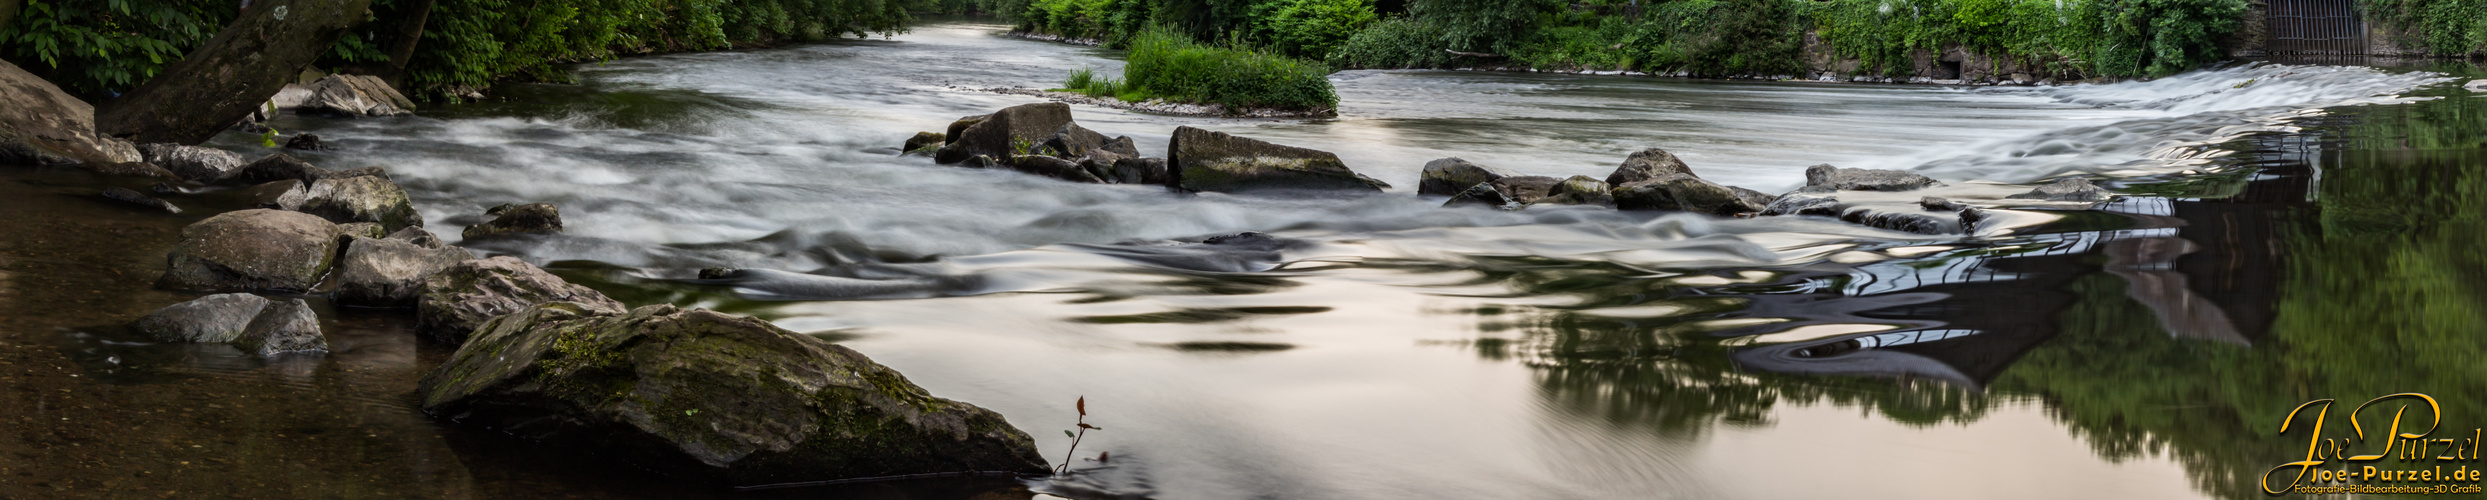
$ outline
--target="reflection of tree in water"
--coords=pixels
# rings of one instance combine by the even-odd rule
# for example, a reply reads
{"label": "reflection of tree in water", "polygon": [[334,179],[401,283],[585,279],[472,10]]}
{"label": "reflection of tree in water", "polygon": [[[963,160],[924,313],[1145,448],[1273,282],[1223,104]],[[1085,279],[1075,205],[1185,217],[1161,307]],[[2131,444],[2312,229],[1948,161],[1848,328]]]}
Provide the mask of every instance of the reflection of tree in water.
{"label": "reflection of tree in water", "polygon": [[[1468,268],[1514,290],[1513,298],[1571,297],[1575,304],[1478,310],[1481,321],[1518,337],[1478,343],[1481,352],[1518,359],[1534,369],[1544,397],[1565,416],[1679,438],[1701,436],[1713,425],[1765,426],[1777,405],[1836,404],[1912,425],[1979,420],[1999,400],[2034,399],[2105,460],[2118,461],[2163,454],[2182,464],[2199,491],[2227,498],[2260,498],[2258,477],[2304,453],[2303,431],[2277,437],[2278,421],[2300,403],[2319,398],[2340,399],[2326,436],[2348,436],[2341,414],[2371,398],[2402,392],[2433,393],[2444,406],[2447,429],[2487,428],[2487,330],[2487,252],[2478,246],[2487,229],[2487,153],[2487,99],[2449,99],[2342,111],[2283,152],[2267,143],[2236,161],[2272,168],[2259,175],[2237,175],[2143,187],[2177,195],[2218,199],[2177,199],[2164,218],[2184,220],[2180,231],[2109,241],[2072,258],[2078,266],[2041,265],[2009,280],[2021,287],[1942,289],[1938,285],[1876,293],[1944,291],[1941,302],[1841,313],[1913,328],[1907,320],[1934,319],[1960,329],[1963,294],[2061,295],[2067,301],[2015,324],[1977,324],[1978,335],[2026,335],[1990,374],[1973,368],[1998,354],[1964,363],[1978,387],[1867,377],[1773,374],[1736,363],[1737,337],[1810,323],[1801,316],[1756,326],[1740,311],[1771,290],[1822,294],[1813,270],[1770,270],[1772,277],[1735,285],[1685,286],[1643,271],[1546,262],[1495,261]],[[1678,306],[1671,315],[1625,318],[1598,316],[1598,308]],[[1838,310],[1834,297],[1808,303],[1798,310]],[[1923,260],[1939,267],[1956,256],[1937,255]],[[2321,167],[2321,183],[2311,182],[2309,162]]]}

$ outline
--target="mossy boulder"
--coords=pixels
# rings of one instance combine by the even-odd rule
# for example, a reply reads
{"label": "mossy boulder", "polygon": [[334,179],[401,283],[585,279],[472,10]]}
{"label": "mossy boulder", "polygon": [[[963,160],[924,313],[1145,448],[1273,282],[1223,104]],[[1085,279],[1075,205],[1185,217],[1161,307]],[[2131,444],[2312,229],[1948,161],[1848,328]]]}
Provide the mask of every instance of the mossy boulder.
{"label": "mossy boulder", "polygon": [[315,286],[331,267],[338,250],[340,230],[336,224],[309,214],[278,210],[256,209],[223,213],[183,228],[180,241],[168,256],[168,268],[158,285],[171,288],[304,291]]}
{"label": "mossy boulder", "polygon": [[1680,211],[1726,216],[1761,212],[1765,207],[1747,199],[1731,187],[1721,185],[1687,174],[1673,174],[1662,177],[1615,187],[1611,192],[1616,208],[1626,210],[1647,210]]}
{"label": "mossy boulder", "polygon": [[951,473],[1042,474],[1048,469],[1030,437],[991,410],[934,396],[896,372],[850,349],[782,329],[753,318],[661,305],[643,307],[621,315],[596,315],[567,303],[526,309],[488,322],[446,363],[425,377],[418,390],[425,413],[463,425],[491,428],[566,449],[579,449],[682,476],[719,479],[740,486]]}
{"label": "mossy boulder", "polygon": [[463,229],[461,237],[470,240],[520,234],[549,234],[563,232],[563,224],[558,208],[554,205],[546,203],[530,203],[526,204],[504,204],[488,209],[485,215],[494,216],[493,220]]}
{"label": "mossy boulder", "polygon": [[904,141],[901,151],[908,153],[926,150],[933,147],[935,151],[946,142],[946,134],[933,132],[920,132]]}
{"label": "mossy boulder", "polygon": [[423,288],[416,300],[418,332],[452,345],[463,344],[477,327],[496,317],[546,303],[567,302],[582,311],[617,315],[626,309],[623,305],[590,288],[570,283],[535,266],[511,257],[502,256],[488,259],[465,260],[440,270],[424,280]]}
{"label": "mossy boulder", "polygon": [[949,142],[935,155],[936,163],[947,164],[959,163],[979,154],[999,158],[1037,153],[1047,139],[1072,121],[1068,104],[1050,102],[1017,106],[1000,110],[960,129],[949,136]]}
{"label": "mossy boulder", "polygon": [[1105,135],[1082,127],[1075,123],[1066,123],[1051,136],[1043,140],[1044,153],[1068,159],[1084,158],[1099,153],[1110,153],[1108,163],[1113,159],[1140,156],[1135,143],[1129,136],[1108,139]]}
{"label": "mossy boulder", "polygon": [[1612,207],[1615,203],[1611,193],[1611,187],[1606,183],[1590,177],[1577,175],[1563,180],[1548,188],[1545,196],[1533,203],[1544,205],[1584,205]]}
{"label": "mossy boulder", "polygon": [[1344,190],[1377,192],[1390,187],[1387,183],[1353,172],[1334,153],[1282,145],[1186,126],[1176,128],[1170,143],[1168,157],[1171,187],[1194,191],[1234,192],[1277,189],[1288,190]]}
{"label": "mossy boulder", "polygon": [[1513,176],[1510,173],[1454,157],[1435,160],[1425,164],[1420,175],[1419,195],[1454,196],[1478,184]]}
{"label": "mossy boulder", "polygon": [[408,227],[418,227],[424,224],[421,214],[414,208],[408,195],[403,189],[383,176],[331,177],[320,179],[312,183],[297,210],[322,217],[335,223],[379,223],[384,229],[383,234]]}
{"label": "mossy boulder", "polygon": [[1671,153],[1659,148],[1649,148],[1628,156],[1626,160],[1604,180],[1611,186],[1622,186],[1639,182],[1650,181],[1677,174],[1696,175],[1685,162]]}

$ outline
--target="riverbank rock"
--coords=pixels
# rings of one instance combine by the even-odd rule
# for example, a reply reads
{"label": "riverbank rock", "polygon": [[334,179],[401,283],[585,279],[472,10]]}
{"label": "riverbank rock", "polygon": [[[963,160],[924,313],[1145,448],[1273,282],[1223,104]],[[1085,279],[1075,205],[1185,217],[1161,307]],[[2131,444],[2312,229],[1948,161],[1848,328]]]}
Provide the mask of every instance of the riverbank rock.
{"label": "riverbank rock", "polygon": [[1170,185],[1177,188],[1195,191],[1231,192],[1272,189],[1380,191],[1389,187],[1387,183],[1361,175],[1349,169],[1333,153],[1281,145],[1185,126],[1177,127],[1169,146]]}
{"label": "riverbank rock", "polygon": [[948,141],[935,156],[937,163],[946,164],[958,163],[976,155],[1006,158],[1016,155],[1034,154],[1050,136],[1072,122],[1069,105],[1060,103],[1037,103],[1004,108],[960,128],[960,123],[968,123],[973,117],[963,118],[952,126],[956,131],[947,135]]}
{"label": "riverbank rock", "polygon": [[2030,199],[2066,202],[2094,202],[2105,201],[2113,197],[2113,194],[2093,184],[2088,179],[2067,177],[2059,179],[2025,193],[2013,195],[2006,197],[2012,199]]}
{"label": "riverbank rock", "polygon": [[1463,159],[1454,157],[1435,160],[1427,163],[1423,168],[1420,178],[1418,195],[1455,196],[1479,184],[1513,176],[1513,174],[1497,169],[1476,164]]}
{"label": "riverbank rock", "polygon": [[1048,154],[1070,159],[1086,157],[1096,152],[1109,152],[1115,157],[1140,157],[1134,140],[1127,136],[1109,139],[1105,135],[1082,127],[1075,123],[1065,123],[1041,144]]}
{"label": "riverbank rock", "polygon": [[1611,207],[1615,205],[1610,186],[1606,183],[1590,177],[1576,175],[1556,183],[1547,190],[1546,196],[1532,203],[1542,205],[1585,205]]}
{"label": "riverbank rock", "polygon": [[923,474],[978,472],[1041,474],[1048,470],[1032,439],[994,412],[970,404],[935,397],[891,369],[845,347],[786,331],[758,319],[663,305],[643,307],[621,315],[585,315],[568,305],[551,305],[519,311],[486,324],[448,362],[425,377],[418,388],[423,411],[438,418],[495,429],[566,447],[579,446],[659,470],[721,479],[736,486]]}
{"label": "riverbank rock", "polygon": [[497,316],[517,312],[536,305],[558,302],[572,303],[577,311],[599,314],[619,314],[626,311],[622,304],[586,287],[570,283],[535,266],[510,257],[461,261],[441,270],[426,279],[416,303],[418,332],[453,345],[464,344],[476,327]]}
{"label": "riverbank rock", "polygon": [[179,215],[183,210],[168,202],[125,188],[114,187],[105,189],[100,193],[103,197],[124,203],[146,207]]}
{"label": "riverbank rock", "polygon": [[927,132],[920,132],[905,141],[901,151],[907,154],[921,154],[930,156],[946,143],[946,137],[943,133]]}
{"label": "riverbank rock", "polygon": [[449,267],[474,258],[473,254],[464,248],[441,246],[424,246],[416,236],[401,240],[394,235],[389,238],[355,238],[349,245],[338,267],[338,286],[335,297],[340,304],[373,307],[413,307],[430,277]]}
{"label": "riverbank rock", "polygon": [[1827,164],[1820,164],[1806,168],[1807,190],[1904,191],[1945,185],[1932,179],[1918,174],[1894,170],[1858,169],[1843,169]]}
{"label": "riverbank rock", "polygon": [[371,222],[381,224],[385,229],[384,234],[408,227],[418,227],[424,224],[421,214],[412,206],[410,198],[402,188],[380,175],[365,175],[346,177],[329,177],[312,182],[297,210],[322,217],[337,223]]}
{"label": "riverbank rock", "polygon": [[230,185],[256,185],[285,180],[293,180],[302,182],[307,186],[319,180],[330,176],[330,172],[284,154],[271,154],[237,169],[229,171],[217,179],[215,183]]}
{"label": "riverbank rock", "polygon": [[1612,186],[1622,186],[1634,183],[1659,179],[1673,174],[1695,175],[1688,165],[1671,153],[1658,148],[1649,148],[1630,155],[1619,167],[1606,178],[1605,182]]}
{"label": "riverbank rock", "polygon": [[486,215],[495,216],[494,220],[465,228],[461,234],[463,239],[471,240],[519,234],[544,234],[559,233],[563,231],[563,224],[557,206],[547,203],[530,203],[526,204],[504,204],[488,209]]}
{"label": "riverbank rock", "polygon": [[227,212],[192,224],[182,230],[180,243],[168,254],[169,268],[159,281],[159,286],[172,288],[304,291],[315,286],[330,268],[337,253],[339,230],[335,224],[315,216],[296,212],[262,209]]}
{"label": "riverbank rock", "polygon": [[415,106],[410,100],[378,78],[365,75],[329,75],[307,86],[311,93],[303,102],[297,113],[330,115],[344,117],[410,115]]}
{"label": "riverbank rock", "polygon": [[1659,210],[1692,212],[1723,216],[1730,216],[1760,212],[1765,208],[1741,196],[1732,188],[1701,179],[1688,173],[1681,173],[1619,186],[1612,191],[1615,207],[1624,210]]}
{"label": "riverbank rock", "polygon": [[270,301],[260,296],[244,293],[226,293],[206,296],[160,309],[143,317],[133,325],[136,329],[152,338],[167,342],[224,343],[239,338]]}
{"label": "riverbank rock", "polygon": [[0,61],[0,163],[62,164],[111,163],[139,162],[144,159],[133,144],[97,133],[92,106],[60,90],[57,86],[6,61]]}
{"label": "riverbank rock", "polygon": [[238,154],[218,149],[167,143],[157,143],[138,146],[144,160],[177,174],[181,179],[204,183],[213,182],[226,174],[244,166],[243,158]]}
{"label": "riverbank rock", "polygon": [[245,352],[265,357],[288,353],[328,351],[328,345],[318,325],[318,318],[305,302],[300,299],[271,300],[251,321],[241,334],[231,343]]}

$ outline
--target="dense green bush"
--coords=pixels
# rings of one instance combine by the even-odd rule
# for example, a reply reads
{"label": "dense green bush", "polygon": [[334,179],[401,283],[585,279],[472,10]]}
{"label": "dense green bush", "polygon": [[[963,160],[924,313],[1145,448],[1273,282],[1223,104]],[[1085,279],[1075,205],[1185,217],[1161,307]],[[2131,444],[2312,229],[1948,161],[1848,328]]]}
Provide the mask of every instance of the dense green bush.
{"label": "dense green bush", "polygon": [[1441,41],[1445,35],[1439,27],[1402,17],[1396,17],[1374,23],[1350,36],[1328,59],[1333,66],[1345,69],[1368,68],[1382,69],[1433,68],[1447,67],[1452,61],[1451,55],[1442,49]]}
{"label": "dense green bush", "polygon": [[1134,101],[1157,97],[1180,102],[1218,104],[1240,109],[1322,110],[1336,108],[1337,96],[1327,77],[1329,69],[1320,63],[1263,52],[1202,44],[1170,28],[1161,27],[1145,30],[1132,37],[1123,81],[1100,77],[1085,69],[1074,72],[1064,85],[1073,91]]}
{"label": "dense green bush", "polygon": [[0,57],[56,83],[68,92],[92,100],[134,88],[211,37],[238,14],[235,4],[224,1],[178,0],[27,0],[15,21],[0,29]]}
{"label": "dense green bush", "polygon": [[1127,47],[1135,36],[1153,26],[1170,26],[1194,39],[1255,48],[1287,56],[1319,60],[1331,56],[1347,38],[1378,18],[1372,0],[1257,0],[1236,2],[1192,0],[1021,0],[1026,2],[1017,18],[1019,30],[1074,38],[1099,40],[1109,47]]}
{"label": "dense green bush", "polygon": [[1880,0],[1835,0],[1816,6],[1812,16],[1818,23],[1822,39],[1844,56],[1860,59],[1869,69],[1895,75],[1909,72],[1908,52],[1959,44],[1982,52],[2019,58],[2051,73],[2071,73],[2087,77],[2153,77],[2174,74],[2220,60],[2219,40],[2233,32],[2245,6],[2243,0]]}
{"label": "dense green bush", "polygon": [[[939,5],[929,0],[436,0],[403,81],[407,93],[418,98],[449,98],[480,90],[499,80],[559,81],[566,77],[555,64],[653,52],[721,49],[736,46],[894,33],[903,30],[911,6]],[[235,18],[237,5],[229,0],[31,0],[15,22],[0,31],[0,55],[92,101],[134,87],[200,45]],[[322,63],[328,66],[386,61],[380,47],[390,39],[387,25],[412,14],[416,0],[375,0],[371,22],[348,33]]]}
{"label": "dense green bush", "polygon": [[2440,55],[2475,55],[2487,53],[2487,0],[2362,0],[2361,5],[2372,21],[2396,30],[2402,38],[2399,42],[2420,47]]}

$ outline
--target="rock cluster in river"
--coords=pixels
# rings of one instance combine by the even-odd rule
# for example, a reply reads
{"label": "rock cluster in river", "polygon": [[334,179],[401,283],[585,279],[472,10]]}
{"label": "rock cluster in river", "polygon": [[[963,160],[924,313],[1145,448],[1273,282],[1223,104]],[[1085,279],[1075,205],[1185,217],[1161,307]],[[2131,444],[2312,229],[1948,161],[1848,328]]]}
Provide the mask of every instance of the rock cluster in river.
{"label": "rock cluster in river", "polygon": [[[1176,129],[1164,158],[1144,157],[1129,136],[1110,138],[1073,122],[1067,104],[1043,103],[1009,107],[987,115],[964,117],[952,123],[944,133],[920,132],[902,146],[911,155],[931,150],[936,163],[977,168],[1002,168],[1074,182],[1125,184],[1161,184],[1185,191],[1336,190],[1380,191],[1389,185],[1351,171],[1333,153],[1287,146],[1185,126]],[[940,139],[938,150],[931,143]]]}

